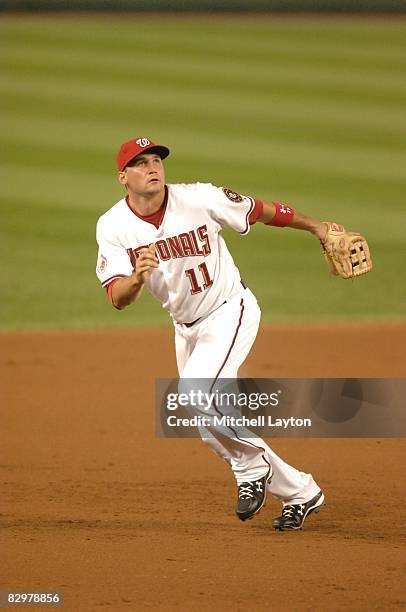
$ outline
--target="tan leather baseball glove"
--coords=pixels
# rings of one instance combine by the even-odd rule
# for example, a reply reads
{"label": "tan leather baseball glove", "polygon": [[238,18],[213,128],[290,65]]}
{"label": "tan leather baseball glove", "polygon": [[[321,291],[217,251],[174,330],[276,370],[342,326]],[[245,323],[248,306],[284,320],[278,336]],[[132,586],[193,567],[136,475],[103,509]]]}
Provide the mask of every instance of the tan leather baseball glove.
{"label": "tan leather baseball glove", "polygon": [[327,233],[323,240],[320,241],[326,261],[332,274],[337,275],[343,278],[351,278],[365,274],[371,271],[372,267],[372,262],[368,244],[365,238],[358,233],[350,232],[346,232],[342,226],[331,222],[324,222],[327,227]]}

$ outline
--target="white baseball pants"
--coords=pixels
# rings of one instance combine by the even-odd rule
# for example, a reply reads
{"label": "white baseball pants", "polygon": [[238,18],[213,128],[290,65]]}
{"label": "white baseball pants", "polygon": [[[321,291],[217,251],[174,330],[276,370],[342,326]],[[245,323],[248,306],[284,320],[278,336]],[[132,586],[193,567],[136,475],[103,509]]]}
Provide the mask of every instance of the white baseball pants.
{"label": "white baseball pants", "polygon": [[[177,363],[180,379],[179,387],[186,391],[190,379],[210,379],[216,386],[221,385],[221,378],[233,379],[237,378],[238,370],[246,358],[255,340],[258,331],[261,313],[255,297],[249,289],[242,288],[240,292],[209,315],[201,319],[190,327],[175,322],[175,339]],[[244,430],[217,426],[213,424],[199,428],[202,439],[207,444],[231,466],[238,484],[259,479],[272,470],[272,478],[268,485],[269,492],[284,503],[298,504],[307,502],[318,493],[320,489],[311,475],[299,471],[285,462],[260,438],[250,435],[244,436]],[[195,414],[211,415],[195,407]]]}

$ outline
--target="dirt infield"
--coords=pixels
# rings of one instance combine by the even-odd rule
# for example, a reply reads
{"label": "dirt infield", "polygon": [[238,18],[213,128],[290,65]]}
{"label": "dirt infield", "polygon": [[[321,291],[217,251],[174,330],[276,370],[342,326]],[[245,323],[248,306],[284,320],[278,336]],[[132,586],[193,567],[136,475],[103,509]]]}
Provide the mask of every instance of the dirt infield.
{"label": "dirt infield", "polygon": [[[325,491],[328,503],[319,515],[310,517],[302,532],[276,533],[269,526],[279,506],[272,498],[258,517],[245,524],[234,518],[235,485],[226,465],[197,440],[157,439],[154,434],[153,387],[155,378],[177,376],[170,329],[148,331],[19,333],[0,335],[1,357],[2,432],[0,470],[2,492],[0,510],[2,563],[0,590],[64,592],[65,602],[59,609],[69,612],[100,610],[206,611],[319,610],[398,610],[406,608],[404,543],[405,445],[404,439],[278,439],[272,445],[285,460],[315,475]],[[406,324],[264,328],[240,375],[260,377],[406,377]]]}

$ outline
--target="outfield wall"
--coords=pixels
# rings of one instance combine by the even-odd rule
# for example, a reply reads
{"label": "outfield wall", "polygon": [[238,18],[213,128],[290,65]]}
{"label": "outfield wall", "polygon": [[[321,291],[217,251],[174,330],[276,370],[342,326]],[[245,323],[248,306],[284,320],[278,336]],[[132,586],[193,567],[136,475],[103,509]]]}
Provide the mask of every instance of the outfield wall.
{"label": "outfield wall", "polygon": [[125,10],[148,11],[248,11],[299,12],[392,12],[406,12],[406,0],[221,0],[84,0],[0,0],[0,11],[35,10],[99,10],[120,11]]}

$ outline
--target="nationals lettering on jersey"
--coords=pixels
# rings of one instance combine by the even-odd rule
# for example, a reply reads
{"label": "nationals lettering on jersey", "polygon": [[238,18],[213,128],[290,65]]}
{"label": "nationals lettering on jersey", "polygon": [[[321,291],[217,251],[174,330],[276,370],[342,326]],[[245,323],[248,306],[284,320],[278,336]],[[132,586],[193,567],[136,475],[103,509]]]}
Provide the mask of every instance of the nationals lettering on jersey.
{"label": "nationals lettering on jersey", "polygon": [[160,266],[153,271],[146,284],[151,293],[158,299],[176,322],[188,323],[208,314],[241,290],[240,276],[220,231],[226,226],[246,235],[260,213],[261,203],[248,196],[243,196],[229,189],[215,187],[211,184],[195,183],[191,184],[167,184],[167,204],[161,223],[158,227],[136,215],[131,209],[124,198],[118,202],[100,218],[97,224],[97,239],[99,250],[96,273],[104,288],[118,278],[130,275],[136,267],[137,257],[141,249],[154,243]]}
{"label": "nationals lettering on jersey", "polygon": [[[206,256],[211,253],[211,249],[206,225],[182,234],[157,241],[155,243],[157,257],[162,261],[166,261],[172,258],[190,257],[197,256]],[[135,270],[136,259],[142,249],[151,246],[148,244],[132,249],[128,249],[128,254]]]}

